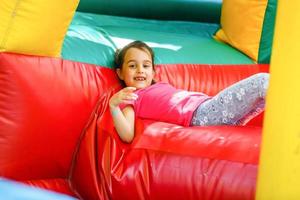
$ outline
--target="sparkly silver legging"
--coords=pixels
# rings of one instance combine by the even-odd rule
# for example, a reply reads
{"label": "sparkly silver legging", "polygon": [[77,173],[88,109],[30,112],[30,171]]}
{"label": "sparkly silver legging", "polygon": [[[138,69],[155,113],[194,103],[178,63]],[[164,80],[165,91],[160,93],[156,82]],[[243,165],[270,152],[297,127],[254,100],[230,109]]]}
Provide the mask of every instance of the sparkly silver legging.
{"label": "sparkly silver legging", "polygon": [[268,87],[269,79],[269,73],[258,73],[240,81],[226,88],[210,99],[201,104],[194,113],[191,122],[191,126],[197,126],[220,125],[243,125],[250,118],[256,115],[261,112],[264,108],[265,102],[266,91]]}

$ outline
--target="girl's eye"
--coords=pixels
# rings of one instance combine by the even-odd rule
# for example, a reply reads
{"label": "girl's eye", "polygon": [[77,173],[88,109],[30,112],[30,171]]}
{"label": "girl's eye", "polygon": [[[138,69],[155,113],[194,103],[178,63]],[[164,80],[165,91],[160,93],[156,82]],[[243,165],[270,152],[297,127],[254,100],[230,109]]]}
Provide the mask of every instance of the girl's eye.
{"label": "girl's eye", "polygon": [[134,68],[136,66],[132,64],[127,67],[131,68]]}
{"label": "girl's eye", "polygon": [[144,65],[144,69],[145,68],[153,67],[151,65]]}

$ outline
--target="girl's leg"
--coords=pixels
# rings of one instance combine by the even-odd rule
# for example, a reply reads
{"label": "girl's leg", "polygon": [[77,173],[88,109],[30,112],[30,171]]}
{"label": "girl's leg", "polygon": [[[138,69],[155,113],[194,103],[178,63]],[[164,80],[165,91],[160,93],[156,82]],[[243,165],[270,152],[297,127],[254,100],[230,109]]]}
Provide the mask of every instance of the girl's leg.
{"label": "girl's leg", "polygon": [[236,83],[218,93],[217,95],[201,104],[194,113],[191,123],[192,126],[205,126],[210,125],[233,124],[231,125],[243,124],[245,118],[249,117],[249,115],[256,115],[260,113],[264,108],[266,91],[268,87],[269,79],[269,73],[258,73]]}

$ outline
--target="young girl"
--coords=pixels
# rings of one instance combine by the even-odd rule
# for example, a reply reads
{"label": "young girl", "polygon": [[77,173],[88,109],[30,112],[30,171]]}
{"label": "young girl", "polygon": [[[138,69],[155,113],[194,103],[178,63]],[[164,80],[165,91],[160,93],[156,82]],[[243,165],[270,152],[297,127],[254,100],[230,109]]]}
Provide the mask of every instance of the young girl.
{"label": "young girl", "polygon": [[153,80],[155,74],[154,63],[154,54],[151,48],[146,44],[140,41],[134,41],[124,47],[121,51],[117,51],[115,56],[116,72],[125,87],[110,98],[109,105],[115,127],[121,139],[126,142],[131,142],[134,137],[134,124],[135,116],[143,118],[162,121],[177,124],[184,126],[196,126],[219,125],[225,124],[232,125],[243,124],[246,119],[254,115],[264,109],[266,90],[268,86],[269,78],[269,74],[265,73],[256,74],[238,82],[220,92],[216,96],[212,97],[205,94],[197,92],[193,92],[177,89],[166,83],[155,83]]}

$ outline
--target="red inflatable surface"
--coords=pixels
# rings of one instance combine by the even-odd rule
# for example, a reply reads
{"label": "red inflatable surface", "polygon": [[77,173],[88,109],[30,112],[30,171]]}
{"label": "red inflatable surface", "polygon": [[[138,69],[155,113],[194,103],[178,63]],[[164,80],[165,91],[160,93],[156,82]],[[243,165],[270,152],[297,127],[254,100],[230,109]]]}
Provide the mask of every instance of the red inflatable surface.
{"label": "red inflatable surface", "polygon": [[[121,143],[115,131],[107,107],[109,97],[121,87],[112,69],[58,59],[1,53],[0,58],[0,175],[36,186],[69,194],[79,198],[88,200],[99,199],[203,199],[254,199],[260,142],[262,114],[245,126],[182,127],[177,125],[141,119],[136,122],[136,136],[131,144]],[[239,80],[255,73],[268,71],[268,65],[238,65],[234,66],[216,65],[180,65],[157,65],[157,79],[169,82],[177,87],[195,91],[200,91],[213,95],[225,87]]]}

